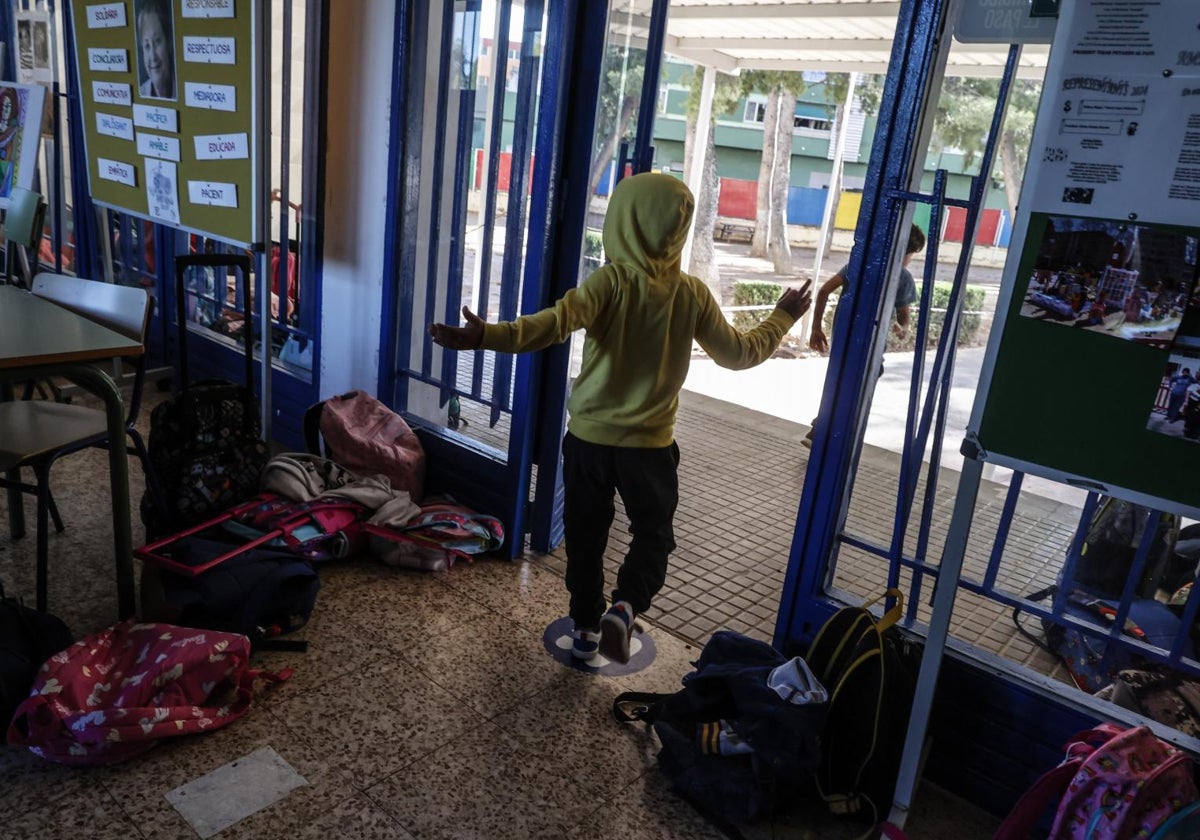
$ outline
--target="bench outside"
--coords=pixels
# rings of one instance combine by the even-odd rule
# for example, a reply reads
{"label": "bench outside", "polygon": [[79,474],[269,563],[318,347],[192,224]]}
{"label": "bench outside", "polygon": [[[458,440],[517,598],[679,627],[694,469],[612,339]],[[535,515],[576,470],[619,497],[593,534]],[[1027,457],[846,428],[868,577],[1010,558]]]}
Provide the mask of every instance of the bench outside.
{"label": "bench outside", "polygon": [[721,241],[728,241],[734,237],[748,242],[752,240],[755,228],[754,222],[747,221],[736,221],[718,220],[716,224],[716,238]]}

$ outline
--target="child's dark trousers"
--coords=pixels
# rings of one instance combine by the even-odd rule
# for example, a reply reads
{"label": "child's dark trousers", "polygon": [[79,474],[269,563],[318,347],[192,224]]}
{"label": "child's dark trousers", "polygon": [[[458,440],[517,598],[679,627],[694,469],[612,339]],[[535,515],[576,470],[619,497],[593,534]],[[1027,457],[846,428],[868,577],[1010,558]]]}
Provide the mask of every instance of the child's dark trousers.
{"label": "child's dark trousers", "polygon": [[648,609],[664,582],[670,553],[674,550],[673,519],[678,503],[678,476],[679,450],[677,445],[652,449],[608,446],[585,442],[568,433],[563,442],[563,470],[565,497],[564,521],[567,558],[566,584],[570,595],[570,615],[577,627],[597,627],[605,610],[604,589],[604,555],[615,512],[614,493],[620,494],[630,523],[631,543],[618,574],[612,601],[627,601],[638,615]]}

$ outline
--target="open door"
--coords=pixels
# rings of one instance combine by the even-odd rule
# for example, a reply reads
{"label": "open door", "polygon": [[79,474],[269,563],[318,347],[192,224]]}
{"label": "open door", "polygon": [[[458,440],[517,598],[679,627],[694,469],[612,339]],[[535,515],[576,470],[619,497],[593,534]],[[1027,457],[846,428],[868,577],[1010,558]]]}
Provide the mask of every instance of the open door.
{"label": "open door", "polygon": [[[398,54],[396,113],[400,132],[391,228],[396,233],[390,273],[397,280],[389,306],[396,315],[383,344],[390,357],[381,366],[380,394],[418,426],[429,456],[428,491],[450,493],[463,503],[501,517],[509,531],[508,550],[513,557],[525,548],[534,462],[558,464],[542,445],[561,438],[566,391],[565,366],[556,377],[548,376],[554,351],[517,357],[485,351],[455,353],[433,345],[424,328],[433,321],[460,323],[463,304],[493,322],[541,309],[578,280],[583,227],[560,223],[570,208],[584,206],[583,179],[571,176],[579,126],[593,123],[600,83],[580,91],[578,67],[599,62],[605,48],[627,54],[618,90],[622,103],[634,96],[637,119],[624,121],[627,155],[639,167],[649,164],[648,130],[640,138],[633,128],[648,129],[657,86],[643,92],[640,80],[652,55],[655,79],[662,46],[648,48],[652,1],[665,21],[666,0],[643,0],[613,17],[607,46],[590,36],[607,3],[569,0],[464,0],[453,4],[412,4]],[[557,409],[558,424],[541,422]]]}

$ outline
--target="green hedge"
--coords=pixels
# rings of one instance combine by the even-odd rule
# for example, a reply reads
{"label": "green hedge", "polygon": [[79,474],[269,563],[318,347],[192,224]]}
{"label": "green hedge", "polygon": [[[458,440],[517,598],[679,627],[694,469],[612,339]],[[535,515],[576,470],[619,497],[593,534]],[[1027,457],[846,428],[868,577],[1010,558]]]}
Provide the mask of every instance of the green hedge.
{"label": "green hedge", "polygon": [[[987,334],[981,332],[983,319],[981,314],[964,314],[961,319],[957,343],[959,347],[983,344]],[[907,335],[901,339],[889,330],[887,351],[915,350],[916,326],[915,319],[910,323]],[[967,285],[963,307],[964,313],[978,313],[983,310],[985,299],[984,287]],[[927,347],[935,347],[940,338],[946,312],[934,311],[930,315],[927,333]],[[932,296],[931,309],[944,310],[949,302],[951,284],[946,282],[935,282]],[[824,319],[824,328],[827,335],[832,336],[832,327],[835,308],[827,307]],[[917,283],[918,302],[921,292],[921,284]]]}
{"label": "green hedge", "polygon": [[[766,305],[775,306],[783,292],[783,286],[779,283],[755,281],[738,281],[733,284],[733,306]],[[739,329],[750,329],[764,321],[771,314],[771,308],[761,310],[739,311],[733,313],[732,324]]]}

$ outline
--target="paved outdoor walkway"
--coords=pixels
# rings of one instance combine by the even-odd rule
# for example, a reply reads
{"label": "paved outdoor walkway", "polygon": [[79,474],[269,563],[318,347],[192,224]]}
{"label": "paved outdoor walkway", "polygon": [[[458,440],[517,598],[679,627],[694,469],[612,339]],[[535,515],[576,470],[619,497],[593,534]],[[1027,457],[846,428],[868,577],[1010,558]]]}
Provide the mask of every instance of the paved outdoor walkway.
{"label": "paved outdoor walkway", "polygon": [[[809,452],[797,444],[808,427],[686,390],[682,396],[676,436],[681,449],[680,482],[681,501],[676,523],[677,547],[664,588],[647,618],[657,626],[699,645],[716,629],[732,629],[766,641],[772,638]],[[1078,520],[1078,508],[1073,504],[1029,493],[1021,497],[998,583],[1022,594],[1052,582]],[[846,531],[883,546],[891,540],[897,493],[899,456],[870,444],[864,448],[851,501]],[[1055,661],[1016,632],[1005,608],[972,595],[961,594],[955,611],[954,636],[1044,672],[1063,676]],[[965,564],[968,573],[982,576],[1002,513],[1006,486],[985,481],[978,498],[974,529]],[[859,597],[874,597],[882,588],[887,568],[881,558],[844,546],[837,561],[834,586]],[[957,485],[958,472],[946,468],[939,483],[927,557],[936,564],[941,552]],[[618,519],[608,551],[607,568],[610,586],[628,543],[627,523],[618,504]],[[930,587],[926,581],[921,618],[927,618]],[[915,551],[914,525],[906,542],[906,554]],[[561,566],[566,560],[561,548],[550,557]],[[911,592],[911,578],[905,575],[901,587]]]}

